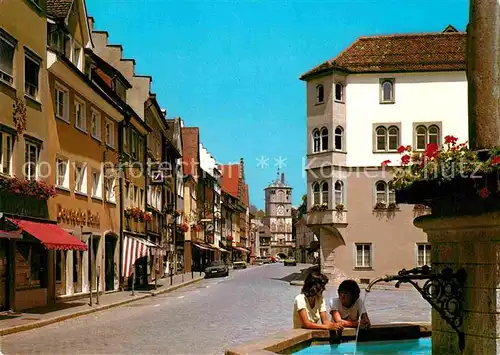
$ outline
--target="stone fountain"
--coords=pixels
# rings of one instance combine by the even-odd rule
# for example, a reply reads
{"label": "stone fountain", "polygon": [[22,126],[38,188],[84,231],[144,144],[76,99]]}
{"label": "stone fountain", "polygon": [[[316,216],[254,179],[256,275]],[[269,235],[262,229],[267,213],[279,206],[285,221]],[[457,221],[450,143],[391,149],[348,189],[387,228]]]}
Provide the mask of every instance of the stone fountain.
{"label": "stone fountain", "polygon": [[[499,177],[496,173],[479,177],[492,193],[487,199],[478,197],[476,193],[470,193],[472,179],[461,177],[445,187],[428,184],[420,184],[419,191],[407,192],[406,196],[398,201],[404,203],[424,203],[432,207],[432,214],[416,218],[413,224],[425,232],[432,247],[432,270],[415,270],[411,272],[401,271],[400,275],[390,276],[380,279],[412,283],[433,307],[432,316],[432,354],[500,354],[500,190]],[[468,64],[467,71],[469,90],[469,147],[487,159],[490,148],[500,147],[500,0],[471,0],[467,50]],[[421,288],[414,280],[429,280]],[[435,301],[441,297],[444,301],[439,304]]]}

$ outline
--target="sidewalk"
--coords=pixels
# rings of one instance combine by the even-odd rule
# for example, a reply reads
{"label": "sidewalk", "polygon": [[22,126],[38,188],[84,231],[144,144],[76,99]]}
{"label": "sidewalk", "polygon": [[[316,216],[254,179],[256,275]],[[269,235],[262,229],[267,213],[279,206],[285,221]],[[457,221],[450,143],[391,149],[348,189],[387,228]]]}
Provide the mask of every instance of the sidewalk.
{"label": "sidewalk", "polygon": [[99,305],[95,304],[97,300],[95,292],[92,306],[89,305],[89,296],[75,300],[63,302],[59,302],[54,305],[45,307],[28,310],[22,313],[12,312],[0,312],[0,336],[11,334],[45,326],[58,322],[115,307],[149,297],[169,292],[182,287],[199,281],[203,279],[204,273],[195,272],[192,279],[192,273],[179,274],[172,277],[172,286],[170,277],[158,280],[157,289],[154,289],[154,283],[150,290],[135,290],[133,297],[130,291],[120,291],[99,295]]}

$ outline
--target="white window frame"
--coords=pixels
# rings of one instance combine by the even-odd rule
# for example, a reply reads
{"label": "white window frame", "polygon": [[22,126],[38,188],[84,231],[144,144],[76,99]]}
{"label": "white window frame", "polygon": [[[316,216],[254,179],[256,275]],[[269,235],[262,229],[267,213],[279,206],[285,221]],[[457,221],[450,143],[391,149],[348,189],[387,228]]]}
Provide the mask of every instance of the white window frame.
{"label": "white window frame", "polygon": [[[74,113],[75,123],[75,127],[85,133],[88,133],[87,128],[87,127],[86,106],[84,101],[82,99],[75,97],[74,100],[74,109],[75,107]],[[78,125],[77,112],[77,107],[80,106],[81,120],[81,125]]]}
{"label": "white window frame", "polygon": [[[395,79],[393,78],[385,78],[380,80],[380,103],[384,104],[389,103],[395,103]],[[384,88],[386,84],[390,84],[390,98],[386,99],[385,96]]]}
{"label": "white window frame", "polygon": [[[381,202],[385,204],[387,206],[392,203],[396,203],[396,200],[395,191],[390,189],[389,184],[385,181],[381,180],[377,180],[374,185],[375,196],[375,204]],[[377,188],[378,184],[383,184],[384,186],[384,191],[380,190],[380,192]],[[384,197],[379,201],[378,195],[379,196],[380,195]]]}
{"label": "white window frame", "polygon": [[321,141],[320,148],[320,152],[324,152],[328,150],[329,134],[328,128],[326,127],[322,127],[320,130],[320,143]]}
{"label": "white window frame", "polygon": [[[25,141],[25,163],[24,172],[26,180],[37,180],[39,175],[38,167],[39,169],[40,150],[40,146],[39,145],[29,141]],[[29,152],[31,147],[34,147],[36,152],[36,158],[35,165],[34,178],[32,179],[30,178],[33,172],[32,171],[32,166],[31,168],[33,162],[26,160],[30,158],[30,156]]]}
{"label": "white window frame", "polygon": [[[97,140],[100,141],[102,140],[101,129],[101,115],[98,110],[92,107],[91,110],[90,124],[91,136]],[[96,132],[94,133],[92,127],[93,129],[93,122],[94,116],[96,119]]]}
{"label": "white window frame", "polygon": [[7,34],[3,35],[2,34],[3,31],[0,31],[0,42],[4,43],[7,47],[8,46],[12,48],[12,60],[11,64],[12,68],[12,72],[10,73],[0,70],[0,80],[10,86],[14,87],[14,74],[15,66],[14,61],[15,63],[16,50],[17,44],[14,39],[6,38],[10,35]]}
{"label": "white window frame", "polygon": [[[432,257],[431,254],[432,248],[430,243],[417,243],[416,246],[416,263],[417,267],[421,267],[425,265],[430,266],[431,266]],[[423,263],[419,263],[419,257],[420,247],[423,247],[423,253],[422,260],[423,258]],[[428,248],[429,256],[429,260],[427,260],[427,250]]]}
{"label": "white window frame", "polygon": [[[74,192],[78,194],[82,194],[87,195],[88,182],[87,175],[87,164],[85,163],[75,163],[74,166]],[[81,171],[79,175],[78,170],[81,169]]]}
{"label": "white window frame", "polygon": [[[92,169],[91,176],[91,197],[93,198],[97,198],[102,199],[102,173],[100,170],[96,169]],[[97,176],[97,182],[95,179]]]}
{"label": "white window frame", "polygon": [[[354,246],[355,268],[372,268],[373,262],[373,250],[372,243],[354,243]],[[361,258],[362,260],[360,265],[358,262],[358,246],[361,247]],[[369,262],[367,262],[367,261],[367,256],[368,254]]]}
{"label": "white window frame", "polygon": [[[114,126],[114,122],[109,119],[106,119],[105,128],[105,144],[110,147],[113,148],[115,147],[115,139]],[[109,137],[108,134],[108,130],[109,132]],[[108,128],[109,126],[109,130]]]}
{"label": "white window frame", "polygon": [[[61,157],[57,157],[59,158],[56,158],[56,187],[61,188],[68,189],[69,191],[69,176],[70,171],[69,166],[69,160],[65,158]],[[64,174],[63,176],[60,175],[59,166],[62,166],[60,165],[65,165],[65,169]]]}
{"label": "white window frame", "polygon": [[[334,140],[333,144],[334,150],[339,151],[343,151],[344,147],[344,132],[345,132],[342,126],[340,126],[340,125],[336,127],[334,131]],[[337,137],[340,141],[340,147],[337,147]],[[340,130],[340,133],[337,132]]]}
{"label": "white window frame", "polygon": [[12,159],[14,144],[14,136],[6,132],[0,131],[0,175],[4,175],[11,176],[12,174]]}
{"label": "white window frame", "polygon": [[339,180],[336,180],[334,184],[334,196],[335,202],[334,200],[335,206],[336,206],[340,204],[344,205],[344,185],[343,181]]}
{"label": "white window frame", "polygon": [[[25,95],[37,101],[39,96],[40,82],[41,61],[25,49],[24,62],[24,91]],[[26,61],[28,60],[37,65],[38,67],[37,77],[38,75],[37,83],[37,87],[32,84],[27,82],[26,79]],[[29,87],[34,87],[35,89],[35,93],[33,94],[28,92],[27,88]]]}
{"label": "white window frame", "polygon": [[[82,70],[82,59],[83,47],[77,42],[73,39],[72,40],[71,57],[71,61],[81,72]],[[78,56],[79,57],[75,58],[75,53],[78,49]]]}
{"label": "white window frame", "polygon": [[319,129],[314,129],[312,133],[313,147],[313,151],[314,153],[318,153],[321,152],[321,135]]}
{"label": "white window frame", "polygon": [[[334,94],[335,102],[345,103],[344,102],[344,86],[342,83],[336,82],[334,86]],[[337,87],[340,87],[340,98],[337,97]]]}
{"label": "white window frame", "polygon": [[[316,87],[316,104],[323,104],[324,102],[324,86],[322,84],[318,84]],[[322,89],[322,97],[320,97],[320,92]]]}
{"label": "white window frame", "polygon": [[[55,115],[57,118],[62,120],[68,123],[70,122],[69,113],[69,90],[65,87],[62,85],[56,82],[55,84],[54,93],[54,109]],[[59,109],[59,96],[58,92],[64,93],[63,94],[63,110],[62,115],[60,114]]]}
{"label": "white window frame", "polygon": [[114,177],[104,177],[104,185],[106,202],[116,203],[115,186],[116,182],[116,178]]}

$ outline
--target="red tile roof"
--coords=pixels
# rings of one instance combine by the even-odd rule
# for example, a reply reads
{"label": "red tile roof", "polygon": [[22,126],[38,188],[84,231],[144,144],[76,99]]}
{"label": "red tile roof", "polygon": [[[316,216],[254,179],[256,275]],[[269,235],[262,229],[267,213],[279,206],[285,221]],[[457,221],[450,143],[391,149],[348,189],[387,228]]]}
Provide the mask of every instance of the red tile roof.
{"label": "red tile roof", "polygon": [[183,127],[181,132],[183,145],[182,148],[182,154],[184,175],[191,175],[197,177],[198,173],[199,159],[199,127]]}
{"label": "red tile roof", "polygon": [[240,164],[233,164],[231,165],[221,165],[220,168],[222,177],[221,178],[221,184],[222,190],[236,198],[238,198],[238,188],[240,173]]}
{"label": "red tile roof", "polygon": [[439,33],[411,34],[360,37],[336,57],[317,66],[300,77],[301,80],[306,80],[312,76],[337,69],[348,73],[407,72],[436,71],[464,71],[466,67],[466,32],[440,32]]}

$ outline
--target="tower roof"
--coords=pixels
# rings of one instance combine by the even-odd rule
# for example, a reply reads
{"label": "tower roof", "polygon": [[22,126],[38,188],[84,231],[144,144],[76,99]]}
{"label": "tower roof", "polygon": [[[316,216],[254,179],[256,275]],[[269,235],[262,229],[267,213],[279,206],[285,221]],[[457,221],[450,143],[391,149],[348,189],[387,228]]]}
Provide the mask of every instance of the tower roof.
{"label": "tower roof", "polygon": [[286,183],[284,173],[281,173],[278,171],[276,179],[264,189],[277,188],[281,188],[292,189],[292,187],[291,187]]}

